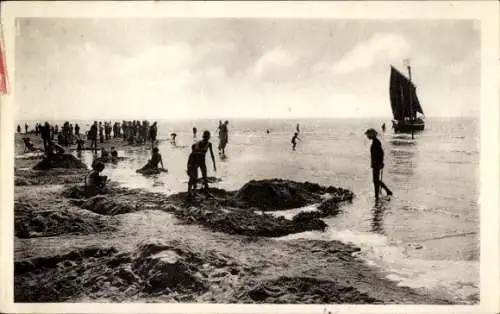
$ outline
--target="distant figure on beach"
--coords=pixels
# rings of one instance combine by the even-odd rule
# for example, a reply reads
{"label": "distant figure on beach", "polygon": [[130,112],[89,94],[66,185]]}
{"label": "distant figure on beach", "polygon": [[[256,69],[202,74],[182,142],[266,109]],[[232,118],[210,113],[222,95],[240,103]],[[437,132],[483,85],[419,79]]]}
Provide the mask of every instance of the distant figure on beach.
{"label": "distant figure on beach", "polygon": [[52,147],[52,148],[55,152],[57,154],[61,155],[65,153],[65,151],[64,147],[56,143],[53,143],[51,147]]}
{"label": "distant figure on beach", "polygon": [[266,129],[266,133],[269,134],[270,134],[270,130],[268,129]]}
{"label": "distant figure on beach", "polygon": [[196,192],[196,188],[198,179],[198,152],[196,151],[197,147],[196,144],[191,145],[192,150],[188,158],[187,167],[187,173],[189,177],[188,186],[188,197],[191,197]]}
{"label": "distant figure on beach", "polygon": [[21,133],[22,129],[21,131],[21,127],[19,124],[17,127],[17,133]]}
{"label": "distant figure on beach", "polygon": [[193,139],[196,140],[197,138],[197,128],[195,127],[194,126],[192,130],[193,134]]}
{"label": "distant figure on beach", "polygon": [[25,123],[25,134],[28,134],[28,131],[29,127],[27,123]]}
{"label": "distant figure on beach", "polygon": [[381,128],[382,128],[383,133],[385,133],[386,129],[386,125],[387,124],[383,123]]}
{"label": "distant figure on beach", "polygon": [[175,146],[176,146],[176,138],[177,134],[175,133],[171,133],[171,144]]}
{"label": "distant figure on beach", "polygon": [[206,129],[203,133],[203,139],[195,144],[195,150],[197,153],[197,158],[198,166],[201,170],[205,191],[207,193],[209,192],[208,179],[207,177],[206,156],[207,151],[210,151],[211,159],[212,157],[214,171],[217,171],[216,166],[215,159],[211,142],[209,141],[211,136],[210,132]]}
{"label": "distant figure on beach", "polygon": [[101,158],[105,158],[109,157],[109,152],[103,147],[102,146],[101,153]]}
{"label": "distant figure on beach", "polygon": [[46,123],[41,127],[41,137],[43,141],[44,148],[44,152],[49,153],[49,149],[51,144],[51,127],[48,122],[44,122]]}
{"label": "distant figure on beach", "polygon": [[103,122],[99,122],[99,135],[100,143],[104,143],[104,129],[102,123]]}
{"label": "distant figure on beach", "polygon": [[300,128],[298,123],[297,122],[296,128],[296,132],[299,133],[300,133]]}
{"label": "distant figure on beach", "polygon": [[101,189],[105,187],[107,180],[107,176],[101,176],[100,173],[104,170],[105,166],[105,164],[101,162],[97,162],[92,165],[93,170],[89,176],[89,185],[96,188]]}
{"label": "distant figure on beach", "polygon": [[295,132],[293,137],[292,138],[291,142],[292,144],[292,149],[295,151],[296,150],[297,140],[301,141],[301,140],[298,136],[298,132]]}
{"label": "distant figure on beach", "polygon": [[83,145],[85,142],[85,141],[78,137],[76,141],[77,145],[77,151],[79,151],[79,152],[83,150]]}
{"label": "distant figure on beach", "polygon": [[377,131],[371,128],[364,132],[368,139],[372,140],[372,144],[370,149],[371,155],[371,165],[373,176],[373,180],[375,192],[375,200],[378,201],[379,199],[379,191],[381,186],[385,190],[388,196],[393,195],[392,191],[382,182],[381,177],[382,172],[384,167],[384,153],[381,142],[377,137]]}
{"label": "distant figure on beach", "polygon": [[225,155],[225,148],[228,142],[228,123],[230,123],[226,120],[224,123],[220,123],[219,128],[219,147],[218,145],[219,154],[224,155]]}
{"label": "distant figure on beach", "polygon": [[75,124],[74,129],[75,136],[77,136],[77,138],[80,134],[80,128],[78,124]]}
{"label": "distant figure on beach", "polygon": [[151,142],[152,146],[153,147],[154,147],[157,137],[157,123],[156,121],[150,126],[149,131],[149,138]]}
{"label": "distant figure on beach", "polygon": [[89,136],[91,143],[90,148],[97,152],[97,141],[98,129],[98,125],[96,121],[95,120],[91,127],[89,132]]}

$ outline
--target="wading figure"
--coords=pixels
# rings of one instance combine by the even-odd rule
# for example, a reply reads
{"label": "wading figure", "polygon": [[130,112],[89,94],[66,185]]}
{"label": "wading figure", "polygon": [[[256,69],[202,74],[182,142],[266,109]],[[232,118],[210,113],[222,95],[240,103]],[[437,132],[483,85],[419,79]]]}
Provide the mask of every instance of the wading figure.
{"label": "wading figure", "polygon": [[212,157],[214,171],[217,171],[216,168],[215,158],[213,152],[212,143],[209,141],[211,136],[210,132],[207,130],[203,132],[203,139],[195,144],[195,149],[197,154],[197,158],[198,166],[201,170],[205,191],[207,194],[209,191],[208,181],[207,174],[207,170],[205,158],[207,151],[210,151],[211,159]]}
{"label": "wading figure", "polygon": [[47,153],[49,153],[49,149],[51,145],[51,127],[48,122],[45,122],[44,126],[41,129],[41,139],[42,137],[44,147],[44,151]]}
{"label": "wading figure", "polygon": [[97,140],[98,130],[98,126],[96,121],[95,120],[93,124],[91,127],[89,132],[89,136],[91,143],[90,148],[97,152]]}
{"label": "wading figure", "polygon": [[197,128],[195,127],[194,126],[192,130],[193,134],[193,139],[196,140],[197,138]]}
{"label": "wading figure", "polygon": [[157,122],[154,122],[149,129],[149,138],[151,142],[152,146],[153,148],[154,146],[156,141],[157,135]]}
{"label": "wading figure", "polygon": [[292,138],[291,142],[292,144],[292,149],[295,151],[296,150],[297,140],[301,141],[301,140],[298,136],[298,132],[295,132],[293,137]]}
{"label": "wading figure", "polygon": [[104,128],[101,121],[100,123],[99,121],[99,135],[100,143],[104,143]]}
{"label": "wading figure", "polygon": [[219,126],[219,147],[218,145],[219,154],[225,155],[225,148],[228,142],[228,123],[230,123],[226,120],[222,125],[222,122]]}
{"label": "wading figure", "polygon": [[381,173],[384,167],[384,152],[380,141],[377,137],[377,133],[376,130],[369,128],[365,133],[368,139],[372,140],[372,144],[370,149],[371,155],[371,166],[373,174],[373,180],[375,192],[375,200],[378,201],[379,199],[379,191],[381,186],[385,190],[388,196],[393,195],[392,191],[381,181]]}
{"label": "wading figure", "polygon": [[79,137],[80,133],[80,128],[78,124],[77,123],[74,127],[74,130],[75,136]]}
{"label": "wading figure", "polygon": [[196,144],[191,145],[192,150],[189,156],[187,164],[187,174],[189,178],[188,185],[188,197],[192,197],[195,193],[198,179],[198,159],[197,161],[198,156]]}
{"label": "wading figure", "polygon": [[174,146],[176,146],[176,138],[177,134],[175,133],[171,133],[171,144]]}

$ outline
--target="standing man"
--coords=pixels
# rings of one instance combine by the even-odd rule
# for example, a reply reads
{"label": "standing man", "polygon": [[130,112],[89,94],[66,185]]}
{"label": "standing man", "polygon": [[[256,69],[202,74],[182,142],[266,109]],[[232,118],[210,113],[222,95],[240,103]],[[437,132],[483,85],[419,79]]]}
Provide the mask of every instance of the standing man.
{"label": "standing man", "polygon": [[44,122],[46,123],[41,127],[41,139],[42,137],[45,152],[48,154],[51,148],[51,127],[48,122]]}
{"label": "standing man", "polygon": [[98,129],[98,125],[96,121],[95,120],[91,127],[89,133],[89,135],[91,142],[90,148],[95,151],[96,154],[97,152],[97,141]]}
{"label": "standing man", "polygon": [[378,201],[379,199],[379,191],[381,186],[385,190],[388,196],[393,195],[392,191],[381,181],[381,173],[384,167],[384,153],[381,142],[377,137],[377,131],[371,128],[364,132],[368,139],[372,140],[372,144],[370,149],[371,155],[371,166],[373,174],[373,180],[375,191],[375,200]]}
{"label": "standing man", "polygon": [[230,123],[226,120],[223,124],[221,123],[220,122],[219,129],[219,147],[218,145],[219,154],[225,155],[225,148],[228,142],[228,123]]}

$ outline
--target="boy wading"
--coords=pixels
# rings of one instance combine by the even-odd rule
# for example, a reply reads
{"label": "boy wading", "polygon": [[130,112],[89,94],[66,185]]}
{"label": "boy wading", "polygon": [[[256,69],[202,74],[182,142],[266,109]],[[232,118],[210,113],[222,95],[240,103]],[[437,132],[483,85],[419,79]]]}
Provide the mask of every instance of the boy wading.
{"label": "boy wading", "polygon": [[375,192],[375,200],[378,201],[379,199],[379,191],[381,186],[385,190],[388,196],[393,195],[392,191],[381,181],[381,173],[384,167],[384,152],[380,141],[377,137],[377,132],[373,129],[368,129],[365,133],[368,139],[372,139],[372,144],[370,149],[371,155],[371,166],[373,174],[373,180]]}

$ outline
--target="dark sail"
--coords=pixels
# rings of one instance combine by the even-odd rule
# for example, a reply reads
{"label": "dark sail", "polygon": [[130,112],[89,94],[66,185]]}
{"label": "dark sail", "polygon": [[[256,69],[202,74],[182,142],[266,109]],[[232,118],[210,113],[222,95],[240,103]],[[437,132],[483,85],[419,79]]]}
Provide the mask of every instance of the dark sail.
{"label": "dark sail", "polygon": [[394,119],[399,121],[404,120],[405,117],[410,118],[414,118],[417,112],[423,114],[422,108],[417,96],[414,84],[408,80],[405,76],[393,67],[391,65],[390,88],[390,95],[391,107]]}

